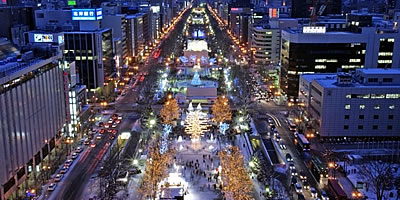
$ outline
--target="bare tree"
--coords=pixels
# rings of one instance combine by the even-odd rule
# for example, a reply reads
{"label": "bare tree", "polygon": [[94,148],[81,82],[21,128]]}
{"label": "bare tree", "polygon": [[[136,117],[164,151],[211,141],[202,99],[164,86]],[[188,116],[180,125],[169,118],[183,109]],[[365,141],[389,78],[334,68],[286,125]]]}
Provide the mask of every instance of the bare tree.
{"label": "bare tree", "polygon": [[384,192],[387,191],[392,188],[394,182],[392,170],[392,166],[390,163],[386,163],[381,161],[372,161],[365,164],[361,166],[360,174],[364,176],[365,180],[365,182],[370,184],[372,190],[376,195],[377,200],[382,200],[384,196]]}

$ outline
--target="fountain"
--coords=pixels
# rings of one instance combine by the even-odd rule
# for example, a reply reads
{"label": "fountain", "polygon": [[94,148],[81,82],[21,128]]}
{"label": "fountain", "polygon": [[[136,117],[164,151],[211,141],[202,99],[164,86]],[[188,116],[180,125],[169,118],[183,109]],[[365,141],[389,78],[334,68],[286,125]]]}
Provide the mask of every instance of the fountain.
{"label": "fountain", "polygon": [[197,70],[196,70],[191,82],[191,85],[196,86],[202,85],[202,82],[201,82],[199,74]]}

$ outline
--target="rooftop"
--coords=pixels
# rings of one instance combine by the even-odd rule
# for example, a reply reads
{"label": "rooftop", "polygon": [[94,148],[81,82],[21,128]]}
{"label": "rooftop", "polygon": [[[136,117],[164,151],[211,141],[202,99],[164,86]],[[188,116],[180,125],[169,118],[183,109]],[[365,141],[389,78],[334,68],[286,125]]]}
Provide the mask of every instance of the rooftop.
{"label": "rooftop", "polygon": [[207,51],[208,49],[208,45],[206,41],[204,40],[188,40],[187,49],[189,51],[203,51],[203,50]]}
{"label": "rooftop", "polygon": [[363,73],[363,74],[370,75],[376,74],[379,75],[400,75],[400,70],[398,69],[382,69],[374,68],[371,68],[367,69],[360,69],[356,70],[359,71]]}

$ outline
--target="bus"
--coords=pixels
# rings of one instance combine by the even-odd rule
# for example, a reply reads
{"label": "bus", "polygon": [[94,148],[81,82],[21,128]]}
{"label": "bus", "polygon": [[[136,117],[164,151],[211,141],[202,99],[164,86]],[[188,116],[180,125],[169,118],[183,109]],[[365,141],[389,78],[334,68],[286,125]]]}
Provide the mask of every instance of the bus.
{"label": "bus", "polygon": [[296,131],[297,127],[295,123],[294,123],[292,119],[288,119],[287,121],[289,128],[290,131]]}
{"label": "bus", "polygon": [[309,152],[310,150],[310,143],[307,139],[303,134],[299,134],[298,133],[297,138],[293,139],[295,140],[295,144],[296,144],[299,150],[299,151],[304,152]]}
{"label": "bus", "polygon": [[329,179],[328,182],[328,189],[329,193],[333,196],[335,200],[347,200],[347,196],[346,194],[336,179]]}
{"label": "bus", "polygon": [[328,165],[324,162],[317,156],[312,156],[311,162],[310,164],[310,168],[312,173],[317,181],[319,182],[321,178],[328,178]]}

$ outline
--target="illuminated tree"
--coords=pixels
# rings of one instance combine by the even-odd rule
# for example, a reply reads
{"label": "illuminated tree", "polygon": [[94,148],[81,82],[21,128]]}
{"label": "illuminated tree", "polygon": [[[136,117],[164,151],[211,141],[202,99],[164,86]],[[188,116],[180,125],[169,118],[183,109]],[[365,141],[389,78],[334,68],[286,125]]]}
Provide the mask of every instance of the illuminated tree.
{"label": "illuminated tree", "polygon": [[243,156],[240,151],[238,147],[234,146],[233,147],[229,147],[218,154],[221,162],[222,172],[223,191],[226,199],[241,200],[248,200],[252,199],[251,194],[253,188],[253,184],[251,180],[248,175],[244,166],[244,161]]}
{"label": "illuminated tree", "polygon": [[223,96],[219,96],[216,101],[213,105],[212,108],[212,112],[214,116],[213,120],[217,123],[219,124],[224,122],[229,121],[232,119],[232,115],[229,104],[228,97],[227,99],[225,95]]}
{"label": "illuminated tree", "polygon": [[145,198],[156,199],[158,189],[160,182],[168,176],[168,166],[174,153],[171,149],[165,152],[160,152],[160,146],[159,142],[154,142],[149,148],[149,158],[146,163],[146,167],[144,175],[141,186],[139,191],[141,195]]}
{"label": "illuminated tree", "polygon": [[202,112],[201,110],[201,106],[199,103],[195,111],[193,108],[192,103],[190,103],[185,121],[186,124],[185,129],[186,133],[191,135],[193,140],[194,139],[199,139],[202,134],[208,130],[208,119],[207,114]]}
{"label": "illuminated tree", "polygon": [[177,99],[168,99],[165,103],[160,113],[162,120],[164,124],[173,125],[173,122],[177,119],[179,118],[179,106],[176,100]]}

